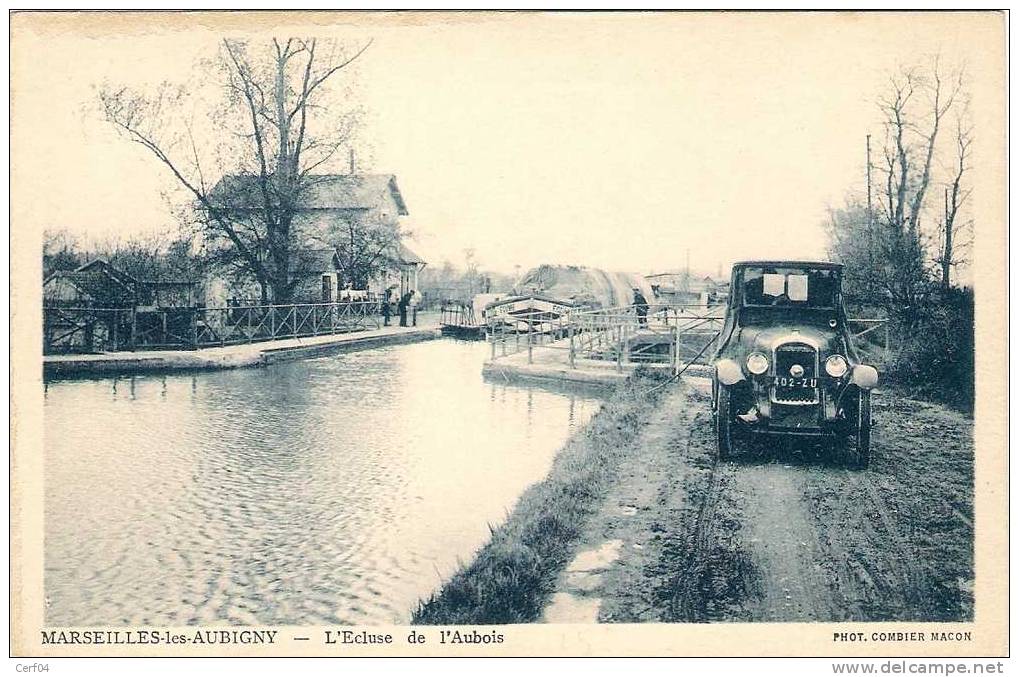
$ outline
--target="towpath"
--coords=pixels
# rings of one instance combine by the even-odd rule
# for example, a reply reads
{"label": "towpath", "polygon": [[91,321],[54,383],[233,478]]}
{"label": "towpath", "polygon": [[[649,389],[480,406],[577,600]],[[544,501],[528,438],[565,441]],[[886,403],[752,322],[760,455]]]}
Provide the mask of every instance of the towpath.
{"label": "towpath", "polygon": [[543,617],[548,622],[620,622],[962,620],[973,618],[973,475],[972,420],[938,405],[877,393],[875,399],[874,461],[869,471],[852,471],[819,444],[769,442],[745,445],[736,460],[715,465],[708,384],[705,379],[688,379],[668,392],[616,483],[585,528],[575,558],[563,571]]}

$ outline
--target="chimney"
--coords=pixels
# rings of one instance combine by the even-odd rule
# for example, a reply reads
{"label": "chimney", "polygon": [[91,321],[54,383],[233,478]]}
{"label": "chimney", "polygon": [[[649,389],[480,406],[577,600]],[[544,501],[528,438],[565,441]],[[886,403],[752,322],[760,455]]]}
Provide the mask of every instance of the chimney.
{"label": "chimney", "polygon": [[350,147],[349,154],[349,174],[354,175],[355,171],[355,156],[354,149]]}

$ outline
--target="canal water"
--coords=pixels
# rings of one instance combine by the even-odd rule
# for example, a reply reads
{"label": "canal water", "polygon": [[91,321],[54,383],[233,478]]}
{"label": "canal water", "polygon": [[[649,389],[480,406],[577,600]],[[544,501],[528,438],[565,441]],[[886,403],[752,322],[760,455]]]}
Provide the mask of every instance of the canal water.
{"label": "canal water", "polygon": [[45,570],[46,622],[51,625],[320,624],[406,623],[418,600],[427,596],[489,539],[489,525],[501,524],[523,490],[546,475],[557,450],[600,406],[595,393],[562,393],[483,380],[480,371],[487,345],[446,339],[251,369],[183,375],[50,382],[45,394]]}

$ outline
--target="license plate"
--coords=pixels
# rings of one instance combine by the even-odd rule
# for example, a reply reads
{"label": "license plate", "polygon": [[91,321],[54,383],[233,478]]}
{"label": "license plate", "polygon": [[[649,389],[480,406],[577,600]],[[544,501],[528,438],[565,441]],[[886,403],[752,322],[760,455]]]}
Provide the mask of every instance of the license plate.
{"label": "license plate", "polygon": [[774,386],[797,388],[817,388],[817,379],[813,378],[775,377],[774,382]]}

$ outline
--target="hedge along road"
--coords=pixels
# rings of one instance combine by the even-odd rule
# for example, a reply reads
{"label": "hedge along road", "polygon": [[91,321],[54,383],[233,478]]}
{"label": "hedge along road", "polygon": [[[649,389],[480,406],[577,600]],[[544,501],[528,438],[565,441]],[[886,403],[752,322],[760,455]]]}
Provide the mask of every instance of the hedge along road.
{"label": "hedge along road", "polygon": [[609,547],[614,555],[594,572],[566,565],[544,614],[547,621],[642,622],[917,620],[972,620],[973,540],[973,485],[972,420],[941,406],[883,393],[874,394],[874,457],[869,471],[852,471],[824,445],[770,439],[743,445],[735,460],[715,464],[709,395],[703,382],[690,381],[670,388],[602,502],[575,547],[581,560]]}

